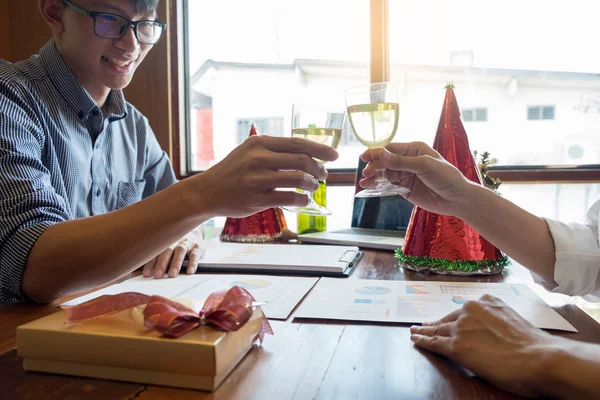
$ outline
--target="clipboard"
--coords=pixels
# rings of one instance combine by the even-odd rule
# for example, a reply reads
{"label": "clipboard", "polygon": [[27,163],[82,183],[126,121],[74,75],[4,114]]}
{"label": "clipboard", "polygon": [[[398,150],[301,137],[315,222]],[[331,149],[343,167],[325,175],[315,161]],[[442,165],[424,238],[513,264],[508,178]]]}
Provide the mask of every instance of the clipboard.
{"label": "clipboard", "polygon": [[[207,272],[216,273],[230,272],[241,273],[280,274],[313,276],[346,277],[350,276],[364,255],[357,246],[342,246],[295,244],[260,244],[220,242],[208,248],[198,265],[197,273]],[[188,266],[185,260],[183,266]]]}

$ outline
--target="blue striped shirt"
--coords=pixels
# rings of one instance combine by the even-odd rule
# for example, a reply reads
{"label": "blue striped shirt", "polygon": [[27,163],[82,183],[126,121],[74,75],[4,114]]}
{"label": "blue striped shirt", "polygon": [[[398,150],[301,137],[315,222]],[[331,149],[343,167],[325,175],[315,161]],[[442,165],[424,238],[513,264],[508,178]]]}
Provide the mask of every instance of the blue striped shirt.
{"label": "blue striped shirt", "polygon": [[54,42],[50,41],[34,56],[27,60],[12,64],[0,59],[0,306],[26,300],[22,287],[22,280],[29,253],[39,236],[51,225],[67,220],[102,214],[130,205],[163,189],[174,183],[176,179],[168,157],[161,149],[145,117],[125,100],[120,90],[112,90],[102,111],[72,73],[64,61]]}

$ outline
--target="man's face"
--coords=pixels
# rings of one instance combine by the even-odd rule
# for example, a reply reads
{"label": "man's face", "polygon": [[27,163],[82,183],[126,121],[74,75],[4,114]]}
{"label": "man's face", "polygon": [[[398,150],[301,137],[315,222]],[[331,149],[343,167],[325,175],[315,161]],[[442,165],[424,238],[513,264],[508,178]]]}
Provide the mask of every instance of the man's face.
{"label": "man's face", "polygon": [[[61,52],[80,81],[92,95],[112,89],[123,89],[129,84],[136,69],[145,57],[152,45],[140,43],[136,38],[131,25],[123,37],[116,39],[106,39],[97,36],[94,31],[94,20],[65,5],[62,15],[64,30],[58,37]],[[137,14],[132,1],[116,0],[75,0],[74,4],[93,12],[103,12],[118,15],[132,21],[143,20],[155,20],[155,12]]]}

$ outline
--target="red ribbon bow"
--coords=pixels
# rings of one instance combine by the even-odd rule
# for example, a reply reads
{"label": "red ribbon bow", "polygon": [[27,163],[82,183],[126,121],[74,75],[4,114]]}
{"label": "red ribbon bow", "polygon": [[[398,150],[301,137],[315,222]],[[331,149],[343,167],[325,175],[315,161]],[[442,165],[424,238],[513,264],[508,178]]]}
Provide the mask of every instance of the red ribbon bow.
{"label": "red ribbon bow", "polygon": [[[158,295],[151,296],[136,292],[128,292],[115,295],[104,295],[81,304],[74,306],[65,306],[61,307],[69,314],[66,322],[77,323],[106,317],[139,305],[147,304],[143,312],[145,327],[149,330],[155,330],[166,337],[177,338],[191,331],[200,325],[209,324],[224,331],[236,331],[246,324],[253,314],[252,304],[255,300],[247,290],[238,286],[234,286],[230,289],[213,292],[207,299],[199,313],[184,305]],[[267,319],[263,313],[261,328],[258,335],[261,345],[265,334],[274,334]]]}

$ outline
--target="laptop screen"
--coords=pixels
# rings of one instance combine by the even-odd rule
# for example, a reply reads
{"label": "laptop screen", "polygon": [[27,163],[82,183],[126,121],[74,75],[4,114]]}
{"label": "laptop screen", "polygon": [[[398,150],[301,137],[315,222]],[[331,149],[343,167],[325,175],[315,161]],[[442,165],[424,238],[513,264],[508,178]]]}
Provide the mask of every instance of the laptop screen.
{"label": "laptop screen", "polygon": [[[389,230],[406,231],[412,214],[413,206],[410,202],[400,196],[387,196],[383,197],[363,198],[354,198],[352,218],[352,228],[358,228]],[[359,160],[355,181],[356,192],[360,190],[359,181],[366,163],[361,160]]]}

